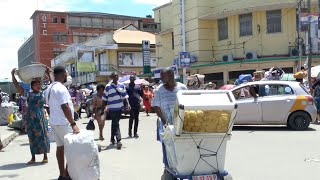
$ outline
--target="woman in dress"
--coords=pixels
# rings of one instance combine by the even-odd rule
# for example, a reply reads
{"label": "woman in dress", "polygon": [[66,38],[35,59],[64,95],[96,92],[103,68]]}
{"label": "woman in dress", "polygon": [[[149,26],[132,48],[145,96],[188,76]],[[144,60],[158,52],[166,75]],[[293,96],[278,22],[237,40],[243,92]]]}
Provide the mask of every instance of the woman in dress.
{"label": "woman in dress", "polygon": [[143,104],[144,104],[147,116],[149,116],[149,112],[151,108],[151,101],[153,98],[153,93],[147,85],[145,87],[144,85],[143,92]]}
{"label": "woman in dress", "polygon": [[102,98],[104,92],[105,86],[104,84],[98,84],[96,88],[97,89],[97,93],[94,97],[92,101],[93,110],[94,114],[94,118],[97,120],[99,128],[100,136],[99,134],[99,138],[102,142],[104,139],[103,135],[103,131],[105,124],[105,118],[106,120],[104,105]]}
{"label": "woman in dress", "polygon": [[[30,149],[32,157],[30,161],[26,164],[31,164],[35,163],[36,159],[35,160],[35,155],[44,154],[42,163],[48,163],[48,159],[47,155],[50,151],[50,141],[48,135],[48,122],[46,116],[44,105],[46,103],[45,98],[41,89],[41,80],[35,78],[31,83],[31,92],[27,92],[20,86],[15,77],[16,68],[11,71],[13,83],[18,93],[25,94],[27,105],[25,117],[26,129],[27,134],[28,134]],[[49,73],[49,68],[48,67],[46,73],[50,78]]]}

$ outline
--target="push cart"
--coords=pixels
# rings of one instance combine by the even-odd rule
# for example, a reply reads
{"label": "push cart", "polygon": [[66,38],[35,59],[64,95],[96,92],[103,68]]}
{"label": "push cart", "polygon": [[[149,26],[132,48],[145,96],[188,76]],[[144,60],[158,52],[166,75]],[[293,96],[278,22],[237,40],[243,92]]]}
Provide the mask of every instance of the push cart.
{"label": "push cart", "polygon": [[162,143],[163,161],[165,168],[161,179],[164,180],[186,179],[191,180],[232,180],[231,175],[224,169],[225,157],[227,141],[231,139],[231,132],[237,108],[234,97],[230,91],[179,91],[177,94],[177,100],[174,111],[174,120],[173,125],[163,125],[159,118],[157,122],[157,140]]}

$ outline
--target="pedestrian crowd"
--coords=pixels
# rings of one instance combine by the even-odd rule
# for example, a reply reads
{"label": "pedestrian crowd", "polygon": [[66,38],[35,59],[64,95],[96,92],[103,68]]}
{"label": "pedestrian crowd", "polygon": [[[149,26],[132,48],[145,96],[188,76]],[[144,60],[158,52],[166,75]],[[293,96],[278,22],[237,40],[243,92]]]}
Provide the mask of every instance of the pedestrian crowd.
{"label": "pedestrian crowd", "polygon": [[[65,180],[70,179],[65,161],[64,148],[64,136],[70,133],[77,134],[81,131],[77,125],[76,120],[81,119],[82,105],[84,96],[80,89],[75,86],[69,86],[68,82],[69,76],[65,68],[61,66],[57,66],[52,70],[47,67],[45,73],[49,83],[46,89],[42,88],[42,78],[34,78],[31,82],[31,90],[25,90],[18,82],[15,76],[17,69],[12,69],[12,77],[14,86],[21,97],[13,97],[19,106],[23,117],[22,130],[28,135],[31,158],[26,165],[34,164],[36,161],[36,155],[43,155],[42,164],[48,163],[48,154],[50,151],[49,126],[53,129],[54,137],[57,146],[56,151],[56,155],[59,171],[59,175],[58,180]],[[122,139],[119,122],[124,111],[129,112],[130,116],[128,133],[129,137],[139,138],[138,132],[139,122],[139,115],[144,106],[147,117],[149,115],[154,97],[153,90],[149,85],[139,84],[135,84],[136,76],[130,74],[130,82],[127,86],[118,82],[119,76],[116,72],[110,75],[110,82],[106,84],[101,83],[96,86],[96,91],[92,97],[93,119],[97,120],[99,128],[99,140],[104,141],[103,131],[105,126],[105,121],[108,116],[111,120],[111,130],[110,143],[120,150],[122,147]],[[158,99],[155,103],[163,100]]]}

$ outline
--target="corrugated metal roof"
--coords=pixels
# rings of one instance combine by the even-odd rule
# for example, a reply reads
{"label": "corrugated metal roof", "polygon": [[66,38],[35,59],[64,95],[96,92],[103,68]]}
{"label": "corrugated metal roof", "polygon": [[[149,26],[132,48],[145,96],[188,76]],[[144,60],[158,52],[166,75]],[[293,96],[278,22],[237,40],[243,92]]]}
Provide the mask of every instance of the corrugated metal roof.
{"label": "corrugated metal roof", "polygon": [[142,44],[142,41],[145,40],[149,40],[150,42],[150,44],[155,44],[155,35],[151,33],[141,31],[125,30],[121,30],[123,29],[116,31],[114,35],[113,34],[113,38],[116,43],[123,44]]}

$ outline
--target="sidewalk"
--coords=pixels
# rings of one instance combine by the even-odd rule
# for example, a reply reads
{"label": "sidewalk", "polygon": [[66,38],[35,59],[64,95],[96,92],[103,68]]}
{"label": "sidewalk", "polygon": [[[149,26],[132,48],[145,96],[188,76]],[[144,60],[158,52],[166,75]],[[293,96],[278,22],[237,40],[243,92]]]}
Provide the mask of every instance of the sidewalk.
{"label": "sidewalk", "polygon": [[15,130],[6,126],[0,126],[0,150],[4,148],[13,140],[18,136],[19,136],[19,131],[17,130]]}

